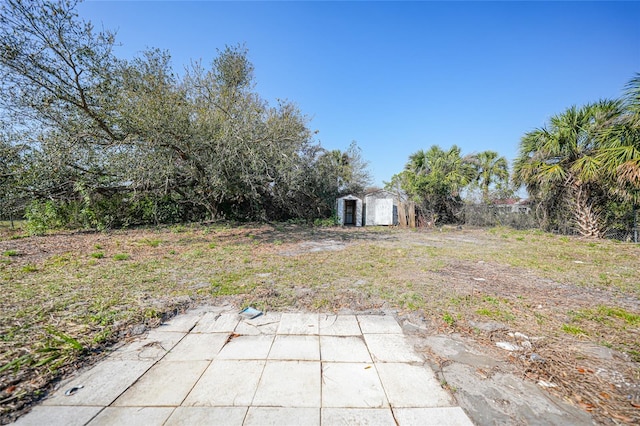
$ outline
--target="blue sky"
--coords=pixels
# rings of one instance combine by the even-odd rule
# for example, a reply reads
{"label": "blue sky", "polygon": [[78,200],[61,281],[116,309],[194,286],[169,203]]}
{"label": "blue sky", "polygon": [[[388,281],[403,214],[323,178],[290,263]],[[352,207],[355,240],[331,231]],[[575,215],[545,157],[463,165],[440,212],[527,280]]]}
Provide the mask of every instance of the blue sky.
{"label": "blue sky", "polygon": [[375,184],[380,185],[402,169],[410,154],[435,144],[445,148],[457,143],[465,154],[493,149],[511,161],[516,157],[522,134],[545,124],[549,117],[573,105],[620,96],[626,82],[640,71],[640,3],[634,2],[181,2],[173,1],[160,2],[89,1],[78,6],[79,15],[100,27],[117,31],[118,57],[131,58],[147,48],[156,47],[170,51],[175,70],[179,72],[192,60],[201,60],[207,66],[225,45],[245,44],[255,68],[256,91],[273,105],[278,98],[293,101],[306,114],[319,142],[327,149],[345,149],[355,139],[370,164]]}

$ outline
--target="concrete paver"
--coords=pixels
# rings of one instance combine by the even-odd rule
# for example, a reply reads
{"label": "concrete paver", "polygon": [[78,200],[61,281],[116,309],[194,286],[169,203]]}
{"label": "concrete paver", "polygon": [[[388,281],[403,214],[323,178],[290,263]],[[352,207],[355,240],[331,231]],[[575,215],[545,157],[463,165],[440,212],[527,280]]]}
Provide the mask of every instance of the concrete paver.
{"label": "concrete paver", "polygon": [[315,407],[320,408],[321,398],[321,390],[320,375],[321,367],[320,362],[302,361],[267,361],[259,384],[252,405],[257,406],[292,407]]}
{"label": "concrete paver", "polygon": [[160,325],[156,330],[167,332],[167,331],[184,332],[186,333],[192,330],[195,325],[202,317],[205,313],[187,313],[182,315],[178,315],[172,318],[168,321]]}
{"label": "concrete paver", "polygon": [[[110,354],[105,361],[63,382],[50,397],[18,421],[20,425],[46,424],[59,425],[145,424],[188,425],[214,424],[237,425],[303,424],[308,425],[366,424],[395,426],[439,424],[469,426],[471,422],[464,412],[441,387],[432,371],[408,342],[394,316],[267,313],[251,320],[241,318],[231,307],[198,309],[172,319],[166,324]],[[72,396],[65,396],[64,391],[77,387]]]}
{"label": "concrete paver", "polygon": [[192,333],[187,335],[165,356],[164,360],[171,361],[183,361],[212,360],[220,351],[227,341],[229,335],[221,333],[201,334]]}
{"label": "concrete paver", "polygon": [[320,361],[319,336],[295,335],[278,335],[273,342],[268,358],[275,360],[295,360]]}
{"label": "concrete paver", "polygon": [[113,360],[147,360],[156,361],[160,359],[188,334],[187,332],[161,331],[153,330],[148,333],[146,338],[133,341],[133,342],[118,349],[111,354],[109,358]]}
{"label": "concrete paver", "polygon": [[329,336],[356,336],[361,335],[361,330],[355,315],[320,315],[319,322],[319,334],[322,336],[326,335]]}
{"label": "concrete paver", "polygon": [[250,407],[248,411],[244,422],[244,426],[272,426],[293,425],[320,426],[320,408],[302,408],[280,407]]}
{"label": "concrete paver", "polygon": [[358,315],[358,321],[363,334],[402,334],[402,329],[394,318],[390,316],[366,315]]}
{"label": "concrete paver", "polygon": [[[71,405],[108,406],[126,390],[153,365],[153,361],[145,360],[109,360],[98,364],[93,368],[68,381],[62,383],[52,395],[44,401],[42,405]],[[66,391],[74,388],[78,390],[69,396],[64,395]]]}
{"label": "concrete paver", "polygon": [[323,363],[322,378],[322,407],[361,408],[381,408],[389,405],[375,368],[371,364],[363,363]]}
{"label": "concrete paver", "polygon": [[217,359],[212,362],[185,400],[183,405],[188,406],[247,406],[251,405],[259,381],[264,369],[265,361],[233,360],[223,360]]}
{"label": "concrete paver", "polygon": [[362,337],[354,336],[320,336],[320,342],[321,358],[323,361],[336,362],[360,362],[371,363],[372,359]]}
{"label": "concrete paver", "polygon": [[440,407],[436,408],[402,408],[394,410],[395,417],[398,422],[399,426],[439,426],[443,425],[452,426],[473,426],[472,422],[460,407]]}
{"label": "concrete paver", "polygon": [[164,426],[181,426],[210,425],[242,426],[248,407],[177,407]]}
{"label": "concrete paver", "polygon": [[112,404],[116,406],[179,406],[210,363],[206,361],[163,361],[154,366],[121,396]]}
{"label": "concrete paver", "polygon": [[240,335],[255,335],[266,334],[271,335],[276,334],[280,322],[281,314],[277,313],[266,313],[258,317],[250,320],[246,319],[241,320],[236,327],[235,332]]}
{"label": "concrete paver", "polygon": [[15,426],[40,426],[44,425],[53,426],[82,426],[88,422],[104,408],[100,406],[49,406],[41,405],[35,407],[26,415],[18,419]]}
{"label": "concrete paver", "polygon": [[391,426],[396,424],[391,409],[369,408],[322,408],[322,426],[347,425],[387,425]]}
{"label": "concrete paver", "polygon": [[290,313],[283,313],[280,320],[280,324],[276,334],[314,335],[317,335],[319,330],[319,318],[318,314]]}
{"label": "concrete paver", "polygon": [[110,426],[127,425],[162,426],[175,409],[172,407],[107,407],[95,418],[89,424],[89,426]]}
{"label": "concrete paver", "polygon": [[234,331],[239,321],[238,315],[234,313],[222,313],[212,312],[210,313],[206,313],[198,322],[192,330],[193,333],[229,333]]}
{"label": "concrete paver", "polygon": [[452,401],[450,395],[442,388],[436,379],[431,369],[423,366],[406,364],[407,363],[377,363],[376,367],[384,389],[392,407],[437,407],[452,406]]}
{"label": "concrete paver", "polygon": [[252,336],[237,336],[230,340],[222,349],[218,354],[217,359],[256,360],[261,360],[266,359],[269,353],[275,336],[273,335],[256,335]]}
{"label": "concrete paver", "polygon": [[375,362],[425,362],[413,349],[402,334],[365,334],[364,337],[368,348]]}

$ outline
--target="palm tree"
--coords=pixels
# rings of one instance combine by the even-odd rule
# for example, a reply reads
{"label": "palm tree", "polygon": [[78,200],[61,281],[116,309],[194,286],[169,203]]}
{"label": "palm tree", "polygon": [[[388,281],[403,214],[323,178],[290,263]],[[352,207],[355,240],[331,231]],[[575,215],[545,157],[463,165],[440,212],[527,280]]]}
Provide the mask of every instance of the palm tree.
{"label": "palm tree", "polygon": [[614,196],[622,200],[631,202],[636,206],[640,204],[640,72],[627,85],[622,104],[623,111],[612,124],[603,130],[600,135],[601,150],[598,157],[602,164],[604,170],[616,184],[611,187]]}
{"label": "palm tree", "polygon": [[601,215],[602,199],[606,191],[603,163],[599,150],[601,146],[599,134],[621,114],[620,101],[601,101],[578,108],[573,106],[561,114],[552,117],[548,128],[544,127],[527,133],[521,140],[519,155],[514,166],[514,180],[516,184],[524,184],[532,197],[537,200],[546,217],[560,217],[564,206],[571,214],[574,224],[582,235],[600,237],[604,231]]}
{"label": "palm tree", "polygon": [[475,170],[470,157],[462,157],[460,148],[454,144],[448,151],[443,150],[438,146],[434,145],[428,151],[420,150],[410,156],[403,173],[404,190],[422,205],[423,209],[430,215],[433,222],[439,219],[450,221],[455,219],[460,202],[459,192],[475,178]]}
{"label": "palm tree", "polygon": [[499,157],[497,152],[488,150],[480,153],[474,156],[474,160],[477,174],[476,182],[480,185],[482,191],[483,203],[489,203],[489,188],[494,183],[500,183],[507,182],[509,175],[507,160],[503,157]]}

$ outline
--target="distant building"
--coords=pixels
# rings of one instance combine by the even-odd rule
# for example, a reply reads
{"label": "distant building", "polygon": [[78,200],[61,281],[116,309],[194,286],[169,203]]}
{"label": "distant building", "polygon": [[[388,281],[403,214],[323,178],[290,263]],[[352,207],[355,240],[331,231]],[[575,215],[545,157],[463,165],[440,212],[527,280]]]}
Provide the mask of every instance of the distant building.
{"label": "distant building", "polygon": [[398,199],[396,195],[386,190],[376,190],[365,195],[364,200],[364,221],[366,226],[394,225],[398,225]]}
{"label": "distant building", "polygon": [[531,210],[530,205],[530,200],[526,199],[521,200],[513,198],[506,199],[496,200],[492,201],[491,205],[495,207],[500,211],[506,213],[530,213]]}
{"label": "distant building", "polygon": [[350,194],[346,196],[338,198],[336,201],[336,210],[340,225],[355,226],[362,227],[363,205],[362,199]]}

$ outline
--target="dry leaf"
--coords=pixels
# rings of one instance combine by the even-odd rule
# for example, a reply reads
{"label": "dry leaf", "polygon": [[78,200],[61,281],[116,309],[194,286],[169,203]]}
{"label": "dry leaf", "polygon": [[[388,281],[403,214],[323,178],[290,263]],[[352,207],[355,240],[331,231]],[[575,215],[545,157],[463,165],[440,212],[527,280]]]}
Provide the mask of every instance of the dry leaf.
{"label": "dry leaf", "polygon": [[634,420],[632,418],[618,414],[612,413],[609,415],[614,418],[622,421],[626,423],[630,423]]}

